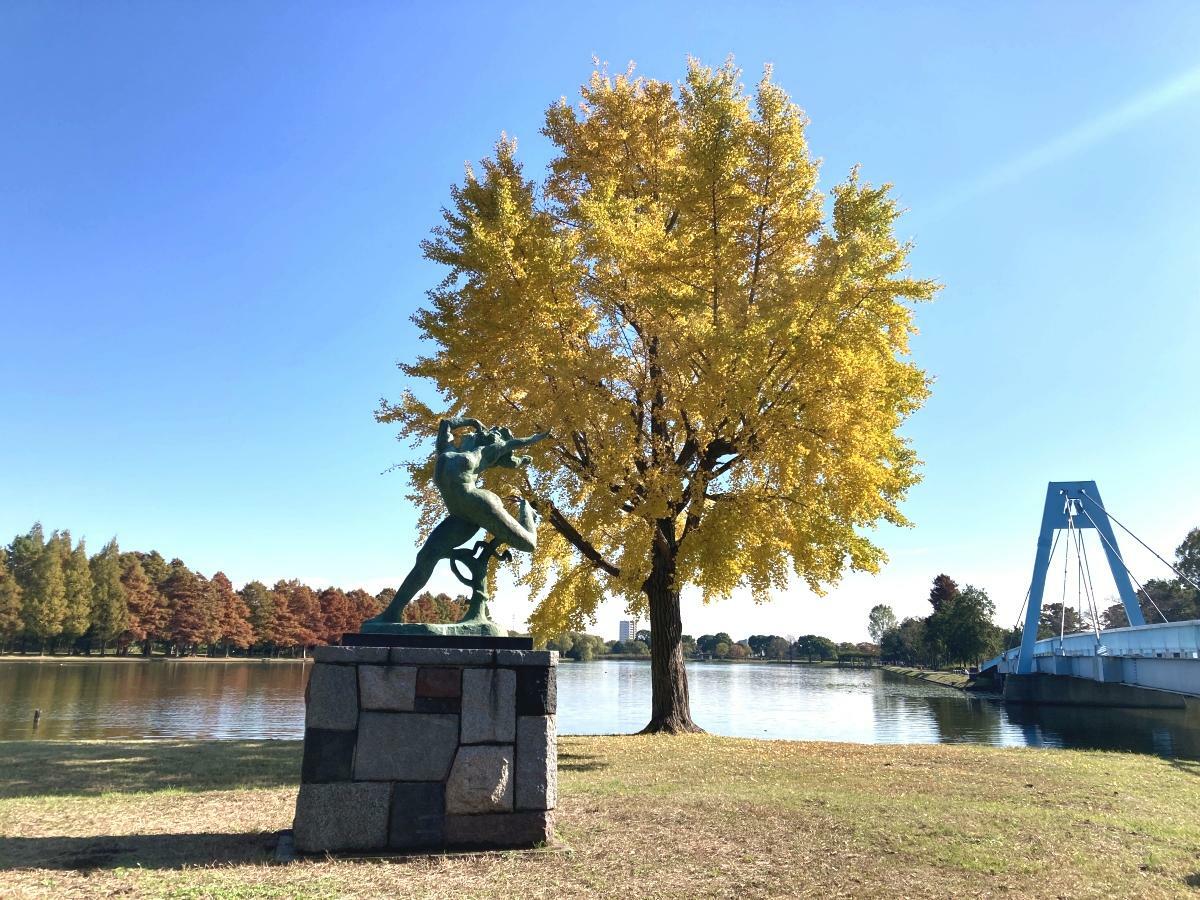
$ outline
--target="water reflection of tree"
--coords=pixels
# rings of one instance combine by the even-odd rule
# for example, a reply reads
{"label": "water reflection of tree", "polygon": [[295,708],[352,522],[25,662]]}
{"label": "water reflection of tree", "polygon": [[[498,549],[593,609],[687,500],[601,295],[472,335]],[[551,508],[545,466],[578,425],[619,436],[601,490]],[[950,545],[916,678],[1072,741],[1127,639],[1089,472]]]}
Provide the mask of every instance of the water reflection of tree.
{"label": "water reflection of tree", "polygon": [[965,694],[961,697],[934,697],[926,698],[937,724],[941,743],[967,741],[997,745],[1003,743],[1003,714],[998,702]]}
{"label": "water reflection of tree", "polygon": [[[221,663],[116,661],[67,663],[39,662],[0,663],[0,739],[78,739],[180,736],[213,737],[265,732],[271,736],[299,734],[303,719],[302,696],[308,669],[304,665],[237,662]],[[36,732],[32,726],[33,709],[41,709],[42,717]]]}
{"label": "water reflection of tree", "polygon": [[1004,718],[1000,702],[913,680],[907,677],[883,671],[878,673],[872,696],[876,735],[908,741],[922,737],[932,742],[970,742],[990,744],[1003,744]]}
{"label": "water reflection of tree", "polygon": [[1064,747],[1129,751],[1200,760],[1200,721],[1181,710],[1154,710],[1031,704],[1006,704],[1008,719],[1027,732],[1036,732],[1041,743]]}

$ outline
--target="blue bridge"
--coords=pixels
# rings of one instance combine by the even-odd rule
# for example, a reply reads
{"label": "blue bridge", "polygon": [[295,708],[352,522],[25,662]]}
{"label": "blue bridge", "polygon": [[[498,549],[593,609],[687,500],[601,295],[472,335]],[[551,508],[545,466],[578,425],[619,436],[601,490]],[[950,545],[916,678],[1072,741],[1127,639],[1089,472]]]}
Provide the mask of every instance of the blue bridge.
{"label": "blue bridge", "polygon": [[[1127,566],[1112,526],[1114,522],[1194,588],[1200,588],[1108,513],[1094,481],[1051,482],[1048,486],[1030,588],[1026,601],[1021,644],[984,663],[980,669],[1003,678],[1005,698],[1012,701],[1200,709],[1200,620],[1168,622]],[[1078,606],[1091,610],[1080,619],[1092,621],[1091,630],[1037,639],[1050,563],[1060,542],[1064,542],[1062,619],[1065,627],[1068,576],[1071,572],[1071,553],[1074,549]],[[1082,534],[1089,529],[1097,532],[1130,627],[1099,629],[1099,609]],[[1163,622],[1147,624],[1137,593],[1144,595]]]}

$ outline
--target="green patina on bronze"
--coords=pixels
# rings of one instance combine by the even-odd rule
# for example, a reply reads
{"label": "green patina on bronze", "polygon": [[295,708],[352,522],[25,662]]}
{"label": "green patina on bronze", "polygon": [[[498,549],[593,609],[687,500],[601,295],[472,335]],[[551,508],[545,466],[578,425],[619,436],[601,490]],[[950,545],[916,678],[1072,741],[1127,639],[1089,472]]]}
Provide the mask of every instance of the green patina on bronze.
{"label": "green patina on bronze", "polygon": [[[492,559],[510,560],[512,551],[499,549],[504,545],[529,553],[536,548],[537,517],[525,500],[520,500],[516,517],[509,513],[500,497],[480,486],[481,473],[492,467],[520,468],[528,464],[532,458],[514,453],[549,436],[546,432],[518,439],[506,428],[485,428],[478,419],[458,417],[440,421],[437,439],[434,482],[450,514],[434,528],[418,552],[417,559],[389,606],[379,615],[363,623],[362,633],[465,635],[502,635],[506,632],[490,620],[488,609],[487,576]],[[438,561],[448,559],[455,576],[473,590],[465,617],[457,623],[402,624],[403,609],[428,581]],[[477,542],[469,549],[463,545],[482,529],[489,533],[491,539]],[[453,440],[453,428],[472,427],[456,446]]]}

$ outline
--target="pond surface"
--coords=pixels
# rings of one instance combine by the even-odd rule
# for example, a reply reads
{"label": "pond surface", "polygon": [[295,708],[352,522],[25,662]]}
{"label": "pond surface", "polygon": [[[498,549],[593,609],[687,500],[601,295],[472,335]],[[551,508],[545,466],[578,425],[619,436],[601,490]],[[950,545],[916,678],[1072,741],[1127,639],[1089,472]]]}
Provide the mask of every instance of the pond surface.
{"label": "pond surface", "polygon": [[[892,743],[972,742],[993,745],[1117,749],[1194,759],[1200,758],[1200,729],[1186,723],[1182,712],[1006,705],[997,698],[978,696],[877,670],[765,664],[693,663],[688,665],[693,716],[706,730],[723,735],[778,739]],[[296,738],[303,736],[303,692],[310,667],[290,662],[62,661],[0,661],[0,740],[175,737],[231,739]],[[613,660],[559,665],[559,731],[568,734],[634,732],[646,723],[650,706],[650,674],[647,662]],[[32,728],[33,709],[42,709],[40,726]]]}

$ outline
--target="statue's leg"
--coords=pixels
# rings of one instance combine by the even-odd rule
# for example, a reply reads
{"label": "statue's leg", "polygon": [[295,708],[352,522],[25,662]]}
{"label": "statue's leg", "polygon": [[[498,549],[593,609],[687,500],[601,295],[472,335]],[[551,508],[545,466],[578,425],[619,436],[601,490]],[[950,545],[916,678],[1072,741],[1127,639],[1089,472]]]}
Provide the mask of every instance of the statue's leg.
{"label": "statue's leg", "polygon": [[463,494],[457,498],[456,509],[460,516],[470,519],[499,539],[499,543],[508,545],[514,549],[532,553],[536,547],[536,520],[534,511],[524,500],[520,502],[519,519],[512,516],[503,505],[503,501],[494,493],[480,488]]}
{"label": "statue's leg", "polygon": [[454,549],[471,538],[477,532],[479,525],[455,515],[450,515],[435,527],[418,552],[416,561],[389,605],[383,612],[369,621],[380,623],[400,623],[405,605],[425,586],[439,561],[448,557]]}

